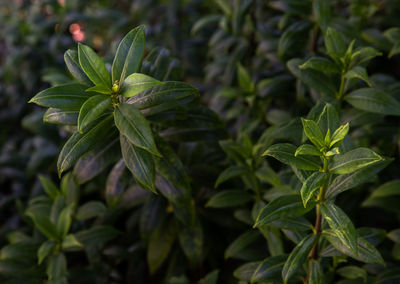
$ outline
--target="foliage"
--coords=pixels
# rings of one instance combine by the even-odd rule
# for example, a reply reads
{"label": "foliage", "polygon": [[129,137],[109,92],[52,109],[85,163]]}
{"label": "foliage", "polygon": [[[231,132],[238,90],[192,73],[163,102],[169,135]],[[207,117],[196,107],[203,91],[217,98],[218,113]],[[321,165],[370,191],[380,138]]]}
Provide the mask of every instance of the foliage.
{"label": "foliage", "polygon": [[6,1],[0,4],[0,41],[1,111],[0,151],[1,219],[0,282],[5,283],[383,283],[398,283],[400,278],[399,173],[400,59],[400,5],[395,1],[258,0],[116,1],[84,1],[38,0],[34,1]]}

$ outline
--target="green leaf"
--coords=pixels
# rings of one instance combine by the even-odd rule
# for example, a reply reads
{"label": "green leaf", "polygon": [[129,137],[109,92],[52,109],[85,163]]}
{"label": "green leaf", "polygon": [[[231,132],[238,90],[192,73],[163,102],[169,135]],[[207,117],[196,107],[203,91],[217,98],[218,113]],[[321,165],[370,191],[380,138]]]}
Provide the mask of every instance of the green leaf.
{"label": "green leaf", "polygon": [[325,219],[334,233],[336,234],[343,244],[356,254],[357,254],[357,233],[355,228],[353,224],[347,215],[338,207],[330,202],[325,202],[321,204],[321,211],[322,215]]}
{"label": "green leaf", "polygon": [[302,200],[304,205],[304,207],[306,207],[308,202],[313,196],[316,191],[325,183],[326,179],[326,173],[319,172],[315,172],[305,180],[300,191]]}
{"label": "green leaf", "polygon": [[305,144],[300,146],[296,149],[295,156],[296,157],[299,155],[309,155],[318,156],[322,156],[322,154],[314,145],[306,144]]}
{"label": "green leaf", "polygon": [[192,264],[196,265],[200,263],[202,259],[203,253],[204,240],[203,231],[201,224],[197,221],[195,221],[193,226],[186,226],[180,229],[179,234],[179,242],[182,249],[185,255],[189,260]]}
{"label": "green leaf", "polygon": [[375,263],[384,265],[384,261],[381,256],[378,250],[372,245],[364,239],[358,235],[357,242],[357,254],[356,254],[346,246],[342,242],[339,238],[333,231],[329,230],[324,230],[323,235],[335,248],[344,254],[349,256],[357,260],[367,263]]}
{"label": "green leaf", "polygon": [[112,94],[112,90],[107,86],[107,87],[103,85],[96,85],[84,90],[87,92],[94,92],[107,95],[111,95]]}
{"label": "green leaf", "polygon": [[315,202],[309,202],[307,207],[305,208],[299,195],[284,195],[277,198],[272,201],[266,205],[263,209],[259,211],[254,227],[257,227],[268,224],[276,220],[286,217],[296,217],[301,216],[308,212],[315,206]]}
{"label": "green leaf", "polygon": [[55,200],[60,194],[58,187],[50,180],[45,177],[41,175],[38,175],[39,179],[42,185],[44,190],[49,197],[53,200]]}
{"label": "green leaf", "polygon": [[304,131],[306,135],[312,143],[320,149],[324,146],[324,137],[317,123],[311,120],[303,119],[302,117],[302,122]]}
{"label": "green leaf", "polygon": [[91,228],[86,230],[78,231],[75,235],[78,241],[86,246],[94,245],[103,244],[110,240],[116,238],[120,233],[121,232],[110,226],[96,225]]}
{"label": "green leaf", "polygon": [[121,134],[120,138],[122,155],[126,166],[131,172],[139,184],[146,189],[150,189],[152,191],[156,193],[154,186],[155,174],[154,161],[152,155],[148,152],[136,146],[128,141],[127,137]]}
{"label": "green leaf", "polygon": [[247,71],[243,66],[242,64],[238,63],[237,66],[237,74],[239,85],[244,91],[250,93],[254,91],[254,85],[251,78],[249,73]]}
{"label": "green leaf", "polygon": [[128,33],[121,41],[117,49],[112,66],[112,82],[119,81],[121,85],[126,77],[138,71],[143,55],[144,51],[145,41],[145,29],[144,24],[135,28]]}
{"label": "green leaf", "polygon": [[337,129],[336,129],[331,138],[330,141],[329,147],[331,147],[335,145],[337,143],[343,140],[347,134],[349,130],[349,123],[344,124],[346,125],[342,125]]}
{"label": "green leaf", "polygon": [[111,84],[111,79],[110,75],[103,62],[97,54],[88,46],[78,43],[78,56],[80,65],[82,69],[92,82],[96,85],[101,85],[110,88],[112,83]]}
{"label": "green leaf", "polygon": [[209,273],[203,278],[197,283],[199,284],[218,284],[218,282],[219,270],[215,270]]}
{"label": "green leaf", "polygon": [[72,167],[79,158],[84,154],[98,145],[98,143],[102,142],[113,136],[115,132],[115,128],[113,126],[113,120],[112,116],[108,116],[100,122],[92,127],[83,134],[77,132],[72,135],[65,144],[60,153],[58,159],[57,165],[59,176],[65,171]]}
{"label": "green leaf", "polygon": [[308,69],[308,68],[325,73],[329,73],[338,74],[340,73],[340,69],[338,65],[330,60],[326,58],[320,57],[314,56],[316,57],[312,57],[298,67],[301,69]]}
{"label": "green leaf", "polygon": [[147,260],[149,268],[150,274],[154,274],[160,267],[167,258],[176,237],[176,231],[174,226],[169,222],[165,222],[160,226],[151,234],[147,250]]}
{"label": "green leaf", "polygon": [[336,86],[328,76],[323,73],[309,68],[307,69],[300,69],[298,65],[301,65],[303,61],[299,59],[291,59],[287,64],[288,68],[292,74],[302,81],[304,84],[320,93],[325,95],[328,97],[335,97],[336,90]]}
{"label": "green leaf", "polygon": [[231,258],[237,256],[240,252],[258,239],[260,238],[260,234],[257,230],[252,230],[242,234],[231,243],[225,251],[225,259]]}
{"label": "green leaf", "polygon": [[307,231],[312,229],[313,227],[311,224],[306,218],[302,217],[298,217],[296,218],[285,218],[277,220],[272,223],[273,225],[274,226],[281,229],[285,229],[293,231]]}
{"label": "green leaf", "polygon": [[372,192],[371,197],[370,195],[369,199],[385,197],[391,196],[400,195],[400,180],[392,180],[380,186]]}
{"label": "green leaf", "polygon": [[105,110],[111,106],[111,97],[103,95],[96,95],[89,98],[82,106],[79,113],[78,122],[78,131],[83,134],[83,129],[87,127],[91,122],[98,118],[103,114]]}
{"label": "green leaf", "polygon": [[44,235],[50,239],[56,242],[58,242],[60,238],[59,234],[56,227],[50,220],[48,217],[36,214],[28,213],[28,214],[32,219],[34,223],[36,228]]}
{"label": "green leaf", "polygon": [[201,30],[206,26],[213,24],[216,24],[221,20],[222,16],[223,15],[206,15],[197,20],[192,26],[191,31],[191,35],[194,36]]}
{"label": "green leaf", "polygon": [[43,121],[48,123],[66,125],[76,125],[79,113],[79,111],[73,111],[57,109],[53,108],[49,108],[45,113],[43,117]]}
{"label": "green leaf", "polygon": [[219,208],[234,207],[245,204],[246,203],[252,200],[252,195],[249,193],[243,190],[226,190],[224,191],[218,192],[217,194],[213,195],[207,203],[206,202],[206,207]]}
{"label": "green leaf", "polygon": [[[46,272],[49,280],[60,280],[60,278],[66,277],[67,273],[67,261],[65,255],[62,253],[58,253],[51,256],[48,261],[47,266]],[[64,283],[66,282],[61,282]]]}
{"label": "green leaf", "polygon": [[307,42],[307,36],[311,27],[311,25],[309,21],[298,20],[292,24],[287,28],[286,28],[284,32],[279,39],[278,46],[278,57],[285,59],[291,58],[299,54],[299,50],[303,48]]}
{"label": "green leaf", "polygon": [[325,32],[332,19],[332,12],[333,8],[332,1],[328,0],[317,0],[312,2],[313,4],[313,14],[316,19],[316,21],[323,32]]}
{"label": "green leaf", "polygon": [[354,91],[344,97],[345,100],[354,107],[358,109],[364,110],[369,112],[382,114],[387,115],[391,115],[400,116],[400,103],[394,98],[390,95],[382,91],[372,88],[362,88]]}
{"label": "green leaf", "polygon": [[251,280],[251,278],[255,271],[257,269],[261,262],[259,261],[255,261],[257,262],[249,262],[242,265],[237,268],[233,273],[234,277],[243,281],[250,282]]}
{"label": "green leaf", "polygon": [[223,171],[218,177],[214,187],[216,188],[222,183],[228,180],[245,174],[248,173],[248,169],[244,166],[238,165],[233,165],[235,166],[231,166]]}
{"label": "green leaf", "polygon": [[355,187],[366,182],[370,181],[374,176],[377,173],[387,166],[390,162],[390,160],[382,160],[378,162],[347,175],[341,175],[337,176],[329,186],[325,194],[326,198],[332,198],[338,194],[345,191]]}
{"label": "green leaf", "polygon": [[56,243],[55,242],[51,240],[47,240],[40,246],[37,252],[38,264],[39,266],[47,256],[52,253],[53,250],[56,245]]}
{"label": "green leaf", "polygon": [[364,281],[362,282],[366,284],[368,275],[366,270],[360,267],[356,266],[344,266],[346,267],[342,267],[336,270],[339,275],[348,279],[355,279],[353,280],[360,278]]}
{"label": "green leaf", "polygon": [[92,84],[90,80],[86,75],[82,69],[79,63],[78,52],[74,50],[68,49],[64,54],[64,60],[71,74],[78,80],[86,84],[90,85]]}
{"label": "green leaf", "polygon": [[363,47],[354,52],[351,57],[351,65],[354,66],[370,60],[378,56],[380,56],[383,54],[372,47]]}
{"label": "green leaf", "polygon": [[396,243],[400,243],[400,229],[396,229],[391,231],[387,234],[387,236],[388,238],[392,240],[392,241]]}
{"label": "green leaf", "polygon": [[78,111],[83,103],[89,98],[92,94],[85,92],[87,86],[85,85],[74,83],[56,86],[46,89],[40,92],[31,99],[28,103],[34,103],[44,107],[58,108],[64,110]]}
{"label": "green leaf", "polygon": [[335,108],[335,107],[328,103],[324,106],[324,107],[318,119],[318,124],[323,134],[327,134],[328,129],[332,134],[339,126],[339,115]]}
{"label": "green leaf", "polygon": [[71,251],[75,251],[80,250],[83,248],[83,244],[77,240],[76,236],[72,234],[67,234],[69,235],[66,235],[62,242],[61,246],[63,250]]}
{"label": "green leaf", "polygon": [[392,283],[394,284],[400,281],[400,268],[396,267],[392,267],[394,268],[389,268],[384,270],[380,273],[379,273],[375,283],[373,284],[385,284]]}
{"label": "green leaf", "polygon": [[309,253],[316,240],[316,235],[312,234],[304,238],[293,250],[286,261],[282,270],[282,278],[284,283],[287,283],[290,278],[306,261]]}
{"label": "green leaf", "polygon": [[58,218],[57,223],[57,230],[63,239],[66,236],[70,228],[72,221],[72,216],[74,208],[74,205],[72,204],[62,210]]}
{"label": "green leaf", "polygon": [[104,204],[102,202],[98,201],[90,201],[80,206],[76,214],[76,219],[79,220],[85,220],[96,217],[106,212],[106,208]]}
{"label": "green leaf", "polygon": [[271,156],[275,158],[281,162],[295,167],[299,169],[306,170],[310,170],[315,171],[320,169],[320,165],[313,160],[308,159],[304,157],[295,157],[296,147],[291,144],[285,143],[281,144],[277,144],[273,145],[266,150],[261,156]]}
{"label": "green leaf", "polygon": [[326,32],[325,37],[325,46],[327,50],[327,53],[335,60],[337,60],[345,55],[347,48],[345,43],[342,37],[338,31],[330,27],[329,27]]}
{"label": "green leaf", "polygon": [[309,284],[322,284],[326,283],[324,278],[324,274],[322,266],[319,260],[310,260],[310,265],[309,263],[310,269]]}
{"label": "green leaf", "polygon": [[324,154],[326,155],[324,156],[329,157],[340,154],[340,150],[339,147],[334,147],[336,148],[333,148],[329,151]]}
{"label": "green leaf", "polygon": [[163,82],[157,80],[147,75],[139,73],[133,73],[126,78],[122,86],[122,92],[121,94],[125,97],[131,97],[136,95],[142,92],[155,86],[163,84]]}
{"label": "green leaf", "polygon": [[349,174],[357,170],[362,168],[373,164],[383,160],[383,158],[371,150],[367,148],[360,147],[353,150],[347,152],[341,155],[337,155],[333,157],[333,160],[329,167],[329,171],[334,174]]}
{"label": "green leaf", "polygon": [[368,76],[367,72],[365,68],[361,66],[356,66],[351,69],[347,71],[344,75],[344,77],[348,79],[352,79],[355,78],[360,79],[367,83],[370,87],[371,86],[371,82]]}
{"label": "green leaf", "polygon": [[199,95],[197,89],[188,84],[180,82],[168,81],[160,85],[157,85],[137,95],[130,98],[127,103],[134,105],[138,109],[142,110],[146,109],[146,116],[154,115],[169,110],[180,107],[193,101],[198,98]]}
{"label": "green leaf", "polygon": [[287,258],[287,255],[280,255],[276,256],[271,256],[263,260],[258,266],[254,272],[251,278],[251,283],[265,282],[272,281],[280,281],[281,279],[281,272]]}
{"label": "green leaf", "polygon": [[152,131],[149,124],[146,119],[136,107],[132,105],[121,103],[116,108],[114,112],[114,117],[115,123],[121,134],[125,136],[131,143],[137,147],[141,148],[157,156],[161,156],[156,147],[153,136]]}

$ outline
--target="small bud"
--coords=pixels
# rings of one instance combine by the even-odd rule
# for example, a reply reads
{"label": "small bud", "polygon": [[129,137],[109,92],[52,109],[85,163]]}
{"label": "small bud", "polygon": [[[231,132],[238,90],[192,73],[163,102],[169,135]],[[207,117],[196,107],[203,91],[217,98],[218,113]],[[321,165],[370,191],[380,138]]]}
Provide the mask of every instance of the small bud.
{"label": "small bud", "polygon": [[119,82],[117,81],[116,80],[112,87],[112,91],[115,93],[118,91],[119,87]]}

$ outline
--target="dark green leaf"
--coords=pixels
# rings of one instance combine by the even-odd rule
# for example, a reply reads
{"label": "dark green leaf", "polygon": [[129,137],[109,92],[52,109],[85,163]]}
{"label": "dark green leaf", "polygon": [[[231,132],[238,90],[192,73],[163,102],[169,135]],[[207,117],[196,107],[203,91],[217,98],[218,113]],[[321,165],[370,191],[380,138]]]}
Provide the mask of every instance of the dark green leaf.
{"label": "dark green leaf", "polygon": [[238,267],[233,273],[234,277],[243,281],[250,282],[253,274],[260,264],[262,262],[256,261],[258,262],[252,262],[246,263]]}
{"label": "dark green leaf", "polygon": [[58,197],[60,193],[57,186],[50,180],[45,177],[41,175],[39,175],[39,179],[44,189],[48,196],[54,200]]}
{"label": "dark green leaf", "polygon": [[342,267],[336,270],[339,275],[348,279],[356,279],[361,278],[365,284],[367,280],[367,271],[357,266],[344,266],[346,267]]}
{"label": "dark green leaf", "polygon": [[76,219],[79,220],[84,220],[99,216],[100,215],[106,212],[106,208],[105,206],[102,202],[98,201],[90,201],[80,206],[76,214]]}
{"label": "dark green leaf", "polygon": [[40,246],[37,252],[38,264],[39,266],[47,256],[51,254],[56,244],[55,242],[51,240],[47,240]]}
{"label": "dark green leaf", "polygon": [[357,254],[357,233],[355,228],[352,222],[346,214],[337,206],[330,202],[325,202],[321,204],[321,211],[322,215],[329,225],[332,230],[346,247],[348,248],[356,254]]}
{"label": "dark green leaf", "polygon": [[80,65],[82,69],[92,82],[96,85],[101,85],[110,88],[111,86],[111,79],[110,75],[103,62],[95,52],[88,46],[78,43],[78,56]]}
{"label": "dark green leaf", "polygon": [[115,133],[115,129],[113,126],[113,116],[108,116],[100,122],[92,127],[83,134],[77,132],[73,134],[65,144],[60,153],[57,164],[58,171],[60,176],[63,172],[67,170],[74,165],[77,160],[84,154],[98,145],[98,143],[103,142],[112,137]]}
{"label": "dark green leaf", "polygon": [[254,91],[254,85],[251,79],[250,75],[247,71],[243,66],[242,64],[238,63],[237,66],[237,74],[239,85],[245,92],[249,92],[250,93]]}
{"label": "dark green leaf", "polygon": [[382,114],[387,115],[391,115],[400,116],[400,103],[390,95],[382,91],[372,88],[362,88],[354,91],[344,97],[344,99],[354,107],[358,109],[364,110],[369,112]]}
{"label": "dark green leaf", "polygon": [[328,103],[324,106],[324,107],[318,119],[318,124],[323,134],[326,134],[329,129],[331,133],[335,133],[334,132],[339,126],[339,115],[335,108],[335,107]]}
{"label": "dark green leaf", "polygon": [[322,284],[326,283],[324,278],[324,274],[322,266],[319,260],[310,260],[310,265],[309,284]]}
{"label": "dark green leaf", "polygon": [[[67,261],[65,255],[62,253],[58,253],[51,256],[48,261],[46,272],[49,280],[59,280],[67,275]],[[63,282],[61,283],[65,283],[67,282]]]}
{"label": "dark green leaf", "polygon": [[400,180],[392,180],[380,186],[372,192],[371,197],[370,195],[369,199],[376,198],[385,197],[389,196],[400,195]]}
{"label": "dark green leaf", "polygon": [[345,55],[347,48],[345,43],[342,37],[338,31],[330,27],[329,27],[326,32],[325,37],[325,46],[327,50],[327,52],[333,59],[337,60],[341,57]]}
{"label": "dark green leaf", "polygon": [[286,261],[282,270],[282,278],[285,284],[293,275],[306,261],[309,253],[316,240],[316,235],[312,234],[304,238],[293,250]]}
{"label": "dark green leaf", "polygon": [[219,192],[218,193],[211,197],[209,201],[206,203],[206,207],[221,208],[230,207],[234,207],[245,204],[251,200],[252,200],[252,195],[249,193],[243,190],[227,190]]}
{"label": "dark green leaf", "polygon": [[333,73],[337,74],[340,73],[340,69],[338,65],[330,60],[326,58],[320,57],[314,56],[316,57],[312,57],[305,62],[301,65],[298,67],[301,69],[308,69],[308,68],[325,73]]}
{"label": "dark green leaf", "polygon": [[32,219],[34,223],[36,228],[44,235],[50,239],[57,242],[60,238],[59,232],[57,230],[56,226],[52,223],[48,217],[35,214],[35,215],[28,213]]}
{"label": "dark green leaf", "polygon": [[215,184],[215,188],[216,188],[222,183],[228,180],[245,174],[248,173],[248,169],[244,166],[238,165],[236,166],[232,166],[226,169],[219,175]]}
{"label": "dark green leaf", "polygon": [[58,218],[57,225],[57,230],[63,239],[66,236],[70,228],[72,221],[72,216],[74,208],[74,205],[69,205],[69,206],[63,209],[60,214]]}
{"label": "dark green leaf", "polygon": [[61,109],[64,110],[79,111],[82,105],[92,94],[85,91],[88,86],[80,84],[74,83],[56,86],[46,89],[40,92],[32,98],[29,102],[37,104],[41,106]]}
{"label": "dark green leaf", "polygon": [[336,174],[349,174],[357,170],[373,164],[383,160],[383,158],[371,150],[367,148],[360,147],[356,149],[349,151],[341,155],[334,156],[333,160],[329,167],[329,172]]}
{"label": "dark green leaf", "polygon": [[155,144],[151,128],[145,117],[141,113],[135,106],[122,103],[117,106],[114,112],[114,117],[115,123],[121,134],[127,138],[131,143],[137,147],[141,148],[157,156],[160,156]]}
{"label": "dark green leaf", "polygon": [[43,117],[43,121],[49,123],[65,125],[76,125],[78,119],[79,111],[73,111],[57,109],[53,108],[49,108],[45,113]]}
{"label": "dark green leaf", "polygon": [[86,230],[78,231],[75,235],[78,241],[82,243],[86,246],[91,245],[103,244],[119,235],[121,233],[118,231],[110,226],[95,225],[91,228]]}
{"label": "dark green leaf", "polygon": [[64,54],[64,60],[71,74],[78,80],[89,85],[91,85],[92,84],[90,80],[86,75],[82,69],[79,63],[78,52],[74,50],[68,49]]}
{"label": "dark green leaf", "polygon": [[307,170],[311,170],[315,171],[320,169],[320,165],[316,162],[305,157],[295,157],[296,147],[287,143],[282,144],[276,144],[268,148],[262,155],[265,156],[267,155],[275,158],[281,162],[286,164],[291,165],[299,169]]}
{"label": "dark green leaf", "polygon": [[258,227],[269,223],[284,217],[296,217],[301,216],[308,212],[315,206],[315,202],[309,202],[308,206],[305,208],[299,195],[285,195],[277,198],[272,201],[266,205],[263,209],[259,211],[254,227]]}
{"label": "dark green leaf", "polygon": [[301,190],[300,189],[301,197],[305,208],[307,204],[317,190],[325,183],[326,179],[326,173],[318,172],[316,172],[309,176],[303,184]]}
{"label": "dark green leaf", "polygon": [[352,79],[355,78],[360,79],[367,83],[370,87],[371,86],[371,82],[368,76],[367,72],[365,68],[360,66],[356,66],[351,69],[347,71],[344,75],[344,77],[348,79]]}
{"label": "dark green leaf", "polygon": [[84,91],[89,92],[93,92],[107,95],[111,95],[112,94],[112,90],[107,86],[107,87],[103,85],[96,85],[94,86],[89,88]]}
{"label": "dark green leaf", "polygon": [[232,258],[233,256],[233,258],[249,245],[253,243],[259,238],[260,238],[260,233],[257,231],[253,230],[245,233],[241,235],[232,242],[225,251],[225,259]]}
{"label": "dark green leaf", "polygon": [[116,52],[112,66],[112,82],[119,81],[121,85],[127,76],[138,71],[144,51],[145,39],[145,32],[144,34],[145,27],[141,25],[130,31],[121,41]]}
{"label": "dark green leaf", "polygon": [[156,192],[154,187],[155,173],[154,161],[152,155],[148,152],[141,148],[137,147],[133,144],[123,135],[121,135],[120,138],[122,154],[124,160],[127,167],[131,172],[135,178],[138,183],[146,189],[150,189],[151,191]]}
{"label": "dark green leaf", "polygon": [[265,282],[272,281],[280,281],[281,279],[281,272],[287,258],[287,255],[280,255],[276,256],[272,256],[265,259],[261,262],[254,272],[251,278],[251,283]]}
{"label": "dark green leaf", "polygon": [[87,127],[90,123],[101,116],[105,110],[111,106],[111,99],[109,96],[101,95],[97,95],[90,97],[82,106],[79,113],[78,122],[78,131],[83,134],[83,129]]}
{"label": "dark green leaf", "polygon": [[302,117],[302,121],[304,132],[311,142],[320,149],[324,146],[324,137],[317,123],[311,120],[303,119]]}

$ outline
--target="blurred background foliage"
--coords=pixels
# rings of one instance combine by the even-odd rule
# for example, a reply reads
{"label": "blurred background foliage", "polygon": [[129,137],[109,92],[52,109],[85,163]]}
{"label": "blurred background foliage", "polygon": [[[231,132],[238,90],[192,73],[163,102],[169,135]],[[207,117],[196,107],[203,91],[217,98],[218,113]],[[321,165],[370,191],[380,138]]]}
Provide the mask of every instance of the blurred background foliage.
{"label": "blurred background foliage", "polygon": [[[64,283],[67,274],[70,283],[243,283],[250,282],[248,269],[234,270],[244,263],[260,261],[267,256],[289,252],[298,239],[289,232],[276,229],[253,236],[250,241],[236,248],[226,249],[237,237],[251,230],[257,210],[275,196],[298,189],[299,183],[292,171],[273,162],[269,165],[260,155],[270,145],[278,141],[287,141],[299,145],[303,134],[299,118],[321,107],[323,102],[333,102],[286,64],[292,59],[325,54],[323,36],[328,26],[340,31],[348,44],[355,38],[357,47],[370,46],[382,53],[366,66],[373,85],[400,100],[400,35],[391,28],[400,26],[400,3],[392,0],[336,0],[322,1],[300,0],[59,0],[12,0],[0,2],[0,247],[0,282],[5,283],[39,283],[48,278],[51,283]],[[185,131],[162,134],[183,143],[170,142],[190,177],[191,191],[180,195],[168,189],[168,181],[156,180],[161,194],[154,195],[140,189],[113,155],[96,161],[97,171],[84,175],[85,160],[59,182],[56,171],[57,156],[68,134],[68,127],[58,127],[42,122],[44,109],[26,103],[40,90],[70,81],[71,77],[64,64],[63,52],[81,42],[93,47],[109,65],[121,38],[139,24],[146,24],[146,50],[148,69],[158,80],[168,78],[188,82],[200,90],[202,104],[217,112],[224,122],[218,118],[204,126],[204,132],[191,131],[189,123]],[[399,227],[399,188],[386,195],[369,195],[380,184],[399,178],[399,117],[354,110],[350,104],[343,104],[341,112],[341,121],[350,121],[352,143],[361,146],[366,145],[395,160],[368,184],[341,197],[338,202],[359,226],[369,226],[384,229],[384,240],[380,248],[389,270],[370,265],[365,267],[370,281],[382,283],[399,283],[400,238],[394,233],[386,234]],[[29,210],[44,210],[55,216],[70,202],[75,202],[80,206],[73,215],[71,229],[85,248],[68,251],[66,260],[56,253],[51,261],[66,271],[49,272],[49,266],[37,264],[37,249],[46,240],[29,217]],[[64,200],[62,205],[42,191],[46,186],[38,180],[39,174],[52,181]],[[344,273],[331,277],[332,283],[360,283]],[[224,191],[236,190],[227,200],[217,194]],[[381,273],[391,273],[394,282],[378,282],[387,275]],[[228,167],[236,167],[222,178],[220,174]],[[356,81],[348,89],[364,86],[362,82]],[[60,275],[59,279],[51,280],[49,275]],[[200,110],[192,118],[202,115]]]}

